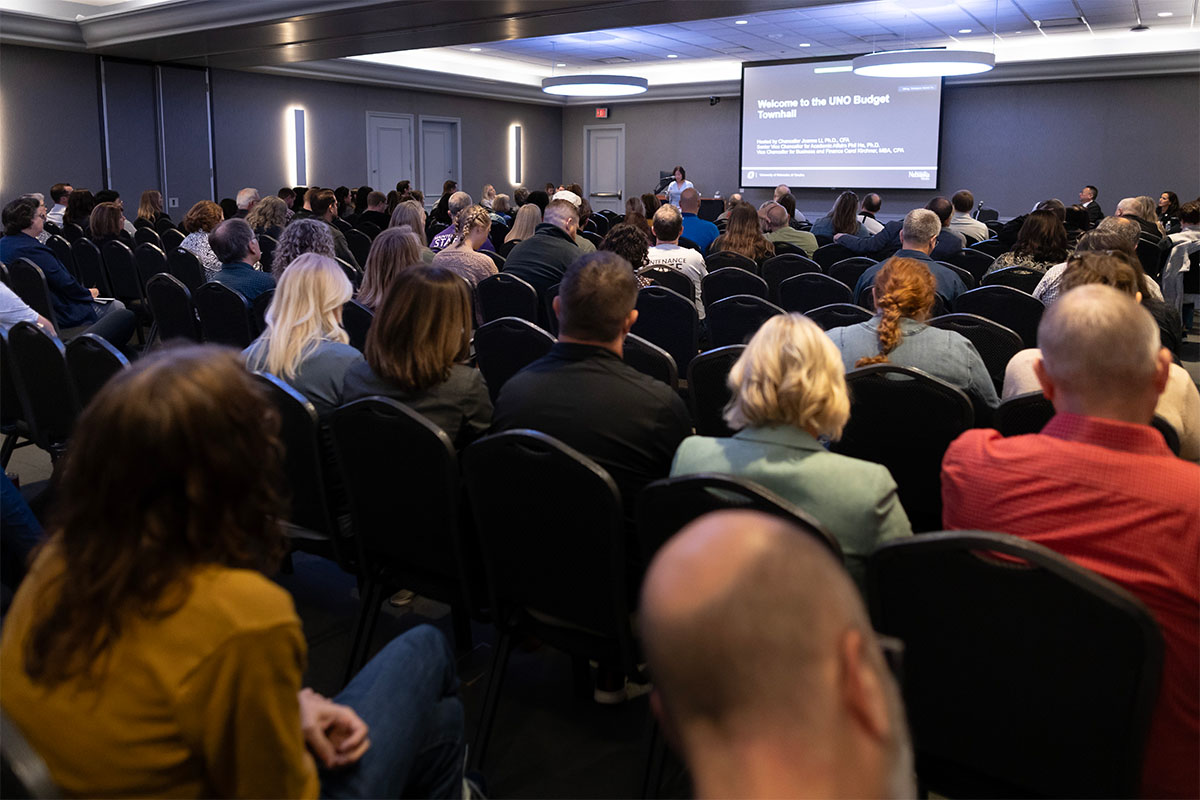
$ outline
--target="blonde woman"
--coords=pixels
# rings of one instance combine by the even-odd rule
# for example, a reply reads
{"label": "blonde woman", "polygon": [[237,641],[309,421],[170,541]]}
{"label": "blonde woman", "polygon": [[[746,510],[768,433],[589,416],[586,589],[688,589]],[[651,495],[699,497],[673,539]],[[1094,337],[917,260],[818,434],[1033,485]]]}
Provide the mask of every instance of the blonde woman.
{"label": "blonde woman", "polygon": [[357,298],[358,302],[375,312],[381,306],[391,284],[397,275],[406,269],[423,263],[421,249],[417,236],[407,225],[396,228],[389,228],[380,233],[373,242],[366,262],[364,276]]}
{"label": "blonde woman", "polygon": [[851,412],[840,352],[815,322],[796,314],[774,316],[760,328],[730,372],[728,383],[733,396],[725,411],[725,420],[738,432],[731,438],[690,436],[679,445],[671,470],[671,476],[708,472],[729,474],[754,481],[812,514],[841,543],[849,571],[861,588],[864,584],[866,559],[880,542],[911,535],[911,525],[899,501],[896,484],[885,466],[827,452],[817,437],[839,438]]}
{"label": "blonde woman", "polygon": [[506,235],[503,245],[498,252],[506,258],[508,254],[517,243],[534,235],[536,227],[542,220],[542,209],[535,203],[529,202],[519,207],[511,229]]}
{"label": "blonde woman", "polygon": [[273,194],[261,199],[247,215],[246,220],[253,229],[256,235],[267,235],[278,240],[282,234],[287,223],[287,206],[282,200]]}
{"label": "blonde woman", "polygon": [[389,228],[403,227],[407,226],[416,237],[421,251],[421,258],[423,263],[427,264],[431,263],[435,254],[428,246],[425,234],[425,228],[427,220],[425,211],[421,203],[415,200],[408,200],[396,206],[390,217]]}
{"label": "blonde woman", "polygon": [[473,287],[482,280],[497,273],[497,267],[490,257],[478,251],[490,234],[491,219],[487,209],[480,205],[473,205],[461,210],[456,220],[456,231],[453,245],[442,250],[434,257],[433,265],[445,267],[467,280]]}
{"label": "blonde woman", "polygon": [[279,277],[273,301],[266,313],[266,329],[243,353],[248,369],[273,374],[289,384],[313,403],[319,414],[327,414],[342,403],[343,379],[348,368],[362,360],[362,354],[349,345],[349,337],[341,326],[343,305],[352,297],[352,286],[339,265],[331,257],[309,253],[297,257]]}
{"label": "blonde woman", "polygon": [[161,218],[170,218],[163,210],[163,199],[161,193],[156,190],[146,190],[141,195],[138,208],[137,219],[135,223],[135,227],[148,226],[153,227]]}

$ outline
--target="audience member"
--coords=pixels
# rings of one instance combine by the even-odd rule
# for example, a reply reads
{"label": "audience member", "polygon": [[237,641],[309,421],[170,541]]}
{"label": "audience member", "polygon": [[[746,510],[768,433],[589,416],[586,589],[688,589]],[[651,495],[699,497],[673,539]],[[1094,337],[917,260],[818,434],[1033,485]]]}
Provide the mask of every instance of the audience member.
{"label": "audience member", "polygon": [[935,234],[930,249],[916,248],[905,245],[901,235],[904,223],[900,221],[888,222],[879,233],[868,237],[861,237],[840,233],[834,235],[834,241],[853,253],[860,255],[885,256],[890,255],[900,248],[909,249],[919,249],[931,260],[940,260],[960,251],[965,245],[965,240],[961,235],[947,228],[952,214],[953,207],[945,197],[935,197],[925,206],[925,210],[932,211],[941,224]]}
{"label": "audience member", "polygon": [[73,190],[68,198],[62,217],[63,224],[74,224],[80,226],[87,236],[91,213],[97,202],[89,189],[80,188]]}
{"label": "audience member", "polygon": [[[439,224],[446,225],[452,224],[455,212],[451,207],[451,202],[454,194],[458,193],[456,180],[446,180],[443,185],[443,191],[431,214],[432,219]],[[469,198],[463,206],[473,203]]]}
{"label": "audience member", "polygon": [[270,195],[259,200],[245,218],[257,236],[269,236],[277,240],[282,236],[284,228],[287,223],[287,209],[285,203],[277,197]]}
{"label": "audience member", "polygon": [[792,221],[797,222],[807,222],[804,214],[795,209],[794,195],[786,184],[780,184],[775,188],[772,201],[788,207],[788,203],[785,200],[786,197],[792,197],[791,208]]}
{"label": "audience member", "polygon": [[1086,210],[1093,228],[1105,215],[1098,203],[1096,201],[1098,197],[1098,190],[1095,186],[1087,185],[1079,192],[1080,203]]}
{"label": "audience member", "polygon": [[469,356],[472,331],[469,290],[459,275],[435,263],[431,266],[417,265],[396,274],[368,332],[364,361],[357,361],[346,370],[343,389],[345,403],[375,395],[396,399],[439,426],[460,450],[490,428],[493,407],[479,370],[464,364]]}
{"label": "audience member", "polygon": [[146,226],[153,227],[162,219],[171,219],[163,210],[163,199],[161,193],[156,190],[147,190],[142,193],[139,203],[137,217],[134,223],[136,227]]}
{"label": "audience member", "polygon": [[[1061,287],[1063,294],[1079,286],[1094,284],[1108,285],[1142,302],[1140,266],[1135,258],[1122,251],[1076,253],[1070,257]],[[1159,397],[1155,412],[1174,427],[1180,438],[1182,458],[1200,462],[1200,394],[1185,369],[1172,362],[1166,388]],[[1003,386],[1003,399],[1040,389],[1033,363],[1042,356],[1040,350],[1032,348],[1018,352],[1008,363]],[[1166,341],[1167,337],[1160,324],[1160,340]],[[1094,231],[1087,236],[1105,236],[1102,232]]]}
{"label": "audience member", "polygon": [[392,212],[389,223],[389,227],[407,226],[416,237],[421,250],[422,263],[431,264],[435,254],[428,246],[425,232],[426,216],[422,203],[415,198],[398,204]]}
{"label": "audience member", "polygon": [[122,209],[114,202],[102,202],[95,206],[89,218],[89,238],[96,246],[100,247],[111,241],[119,241],[131,247],[135,244],[133,240],[124,227],[125,219]]}
{"label": "audience member", "polygon": [[645,211],[646,218],[650,219],[661,204],[656,195],[652,193],[643,193],[640,198]]}
{"label": "audience member", "polygon": [[1156,243],[1160,241],[1163,234],[1157,218],[1156,205],[1149,197],[1143,196],[1123,198],[1118,204],[1115,212],[1115,216],[1132,218],[1139,226],[1141,230],[1140,237]]}
{"label": "audience member", "polygon": [[265,315],[266,329],[243,353],[248,369],[268,372],[286,382],[311,401],[322,416],[342,404],[344,373],[354,364],[362,361],[362,354],[348,344],[349,338],[341,325],[343,305],[351,299],[353,291],[348,278],[334,259],[313,253],[306,253],[293,260],[279,277],[274,298]]}
{"label": "audience member", "polygon": [[248,187],[240,190],[237,194],[236,199],[237,211],[235,215],[238,218],[245,219],[248,215],[262,199],[258,190],[252,187]]}
{"label": "audience member", "polygon": [[501,193],[496,195],[489,210],[492,222],[507,226],[511,224],[512,220],[512,210],[509,195]]}
{"label": "audience member", "polygon": [[449,216],[451,222],[430,240],[430,248],[436,252],[451,245],[455,241],[457,232],[455,222],[460,212],[474,203],[471,196],[465,192],[457,191],[449,196],[446,212]]}
{"label": "audience member", "polygon": [[97,204],[108,203],[112,203],[122,212],[121,221],[122,228],[131,239],[136,230],[135,226],[127,219],[123,215],[124,205],[119,193],[115,190],[111,189],[105,189],[96,193],[94,199]]}
{"label": "audience member", "polygon": [[575,242],[579,222],[576,207],[569,202],[560,200],[551,203],[545,208],[544,221],[536,226],[534,235],[521,241],[512,248],[505,264],[505,273],[521,278],[531,284],[540,294],[561,281],[569,266],[581,257]]}
{"label": "audience member", "polygon": [[332,190],[322,189],[311,199],[311,208],[313,217],[325,223],[329,229],[334,242],[335,257],[358,269],[359,265],[349,246],[344,234],[333,221],[338,212],[338,204]]}
{"label": "audience member", "polygon": [[351,214],[351,191],[349,187],[343,185],[338,187],[334,190],[335,200],[337,201],[336,216],[344,222]]}
{"label": "audience member", "polygon": [[513,192],[513,199],[518,209],[526,204],[528,200],[530,192],[528,188],[522,185],[515,188]]}
{"label": "audience member", "polygon": [[639,287],[651,286],[654,282],[647,276],[636,274],[648,265],[649,245],[641,230],[635,225],[627,223],[620,223],[612,227],[598,246],[598,251],[612,252],[629,262],[638,278]]}
{"label": "audience member", "polygon": [[43,232],[47,212],[43,203],[32,197],[23,197],[8,203],[0,216],[5,234],[0,240],[0,262],[11,265],[18,259],[25,258],[43,271],[58,327],[57,335],[64,340],[86,328],[118,347],[124,346],[132,336],[135,326],[133,314],[117,299],[98,303],[99,290],[82,286],[63,265],[51,249],[38,241],[37,236]]}
{"label": "audience member", "polygon": [[69,183],[56,183],[51,189],[49,196],[53,207],[47,212],[47,222],[51,223],[61,228],[63,223],[63,215],[66,209],[68,199],[74,188]]}
{"label": "audience member", "polygon": [[1055,214],[1047,210],[1033,211],[1026,216],[1013,249],[1000,255],[988,268],[984,275],[1010,267],[1020,267],[1042,273],[1065,260],[1068,252],[1067,233],[1063,224]]}
{"label": "audience member", "polygon": [[1191,257],[1200,247],[1200,201],[1191,201],[1183,205],[1180,210],[1181,231],[1168,237],[1172,246],[1162,272],[1161,278],[1165,302],[1172,308],[1185,314],[1183,330],[1190,331],[1195,306],[1199,298],[1193,293],[1184,292],[1184,274],[1193,269]]}
{"label": "audience member", "polygon": [[724,511],[706,515],[683,529],[658,552],[643,584],[640,621],[647,659],[656,684],[650,702],[663,731],[689,767],[697,798],[914,797],[912,755],[900,693],[885,661],[863,603],[846,573],[820,542],[783,520],[755,512]]}
{"label": "audience member", "polygon": [[775,255],[774,245],[763,236],[758,215],[754,207],[747,203],[742,203],[735,207],[730,217],[726,230],[710,246],[710,253],[725,251],[734,252],[749,258],[759,264]]}
{"label": "audience member", "polygon": [[262,391],[228,351],[190,346],[166,350],[113,377],[82,414],[60,474],[58,524],[23,582],[5,622],[0,657],[5,710],[46,763],[51,777],[68,796],[354,797],[411,796],[459,797],[462,789],[463,729],[453,654],[441,634],[431,627],[417,627],[389,643],[333,701],[302,687],[306,641],[290,595],[270,580],[287,548],[278,520],[286,516],[280,419]]}
{"label": "audience member", "polygon": [[720,233],[715,224],[706,220],[699,218],[698,214],[700,207],[700,194],[694,189],[687,189],[681,194],[679,207],[682,213],[683,227],[683,236],[697,245],[700,249],[701,255],[707,254],[710,245]]}
{"label": "audience member", "polygon": [[313,217],[312,206],[312,202],[316,195],[321,191],[319,187],[296,187],[295,194],[295,204],[301,206],[295,209],[295,218],[300,220]]}
{"label": "audience member", "polygon": [[[491,226],[490,214],[482,205],[473,205],[461,210],[456,219],[456,230],[454,244],[436,254],[432,265],[443,267],[465,279],[472,288],[482,280],[498,273],[496,263],[488,256],[480,252],[483,244],[489,237]],[[483,322],[480,317],[476,322]]]}
{"label": "audience member", "polygon": [[685,275],[693,282],[695,303],[700,319],[704,318],[704,307],[701,301],[701,283],[704,276],[708,274],[703,256],[697,251],[679,246],[678,242],[682,232],[683,221],[679,210],[673,205],[667,204],[660,207],[655,213],[652,225],[657,244],[647,252],[647,266],[675,269]]}
{"label": "audience member", "polygon": [[990,238],[991,233],[985,224],[971,216],[975,205],[974,195],[968,190],[963,189],[955,193],[951,199],[954,212],[948,227],[962,235],[969,241],[980,241]]}
{"label": "audience member", "polygon": [[481,198],[480,205],[490,211],[493,207],[495,199],[497,195],[495,188],[492,184],[484,184],[481,191]]}
{"label": "audience member", "polygon": [[897,495],[897,487],[886,467],[828,452],[817,437],[838,440],[851,412],[841,355],[828,336],[812,321],[798,314],[776,315],[761,326],[729,373],[728,384],[733,396],[723,414],[730,427],[738,431],[732,438],[692,436],[684,440],[674,457],[671,476],[711,471],[747,478],[802,508],[816,518],[841,544],[850,573],[865,596],[866,559],[880,542],[911,535],[911,526]]}
{"label": "audience member", "polygon": [[1165,234],[1170,235],[1181,231],[1180,210],[1180,203],[1175,192],[1166,191],[1161,194],[1157,204],[1156,212],[1159,225]]}
{"label": "audience member", "polygon": [[640,197],[634,196],[626,199],[624,222],[636,226],[646,236],[648,244],[652,244],[655,238],[648,219],[645,213],[645,208]]}
{"label": "audience member", "polygon": [[728,219],[734,207],[743,202],[743,196],[739,193],[731,193],[726,199],[724,205],[724,209],[717,219],[718,222]]}
{"label": "audience member", "polygon": [[551,198],[551,202],[562,201],[570,203],[576,210],[579,220],[579,228],[575,237],[575,242],[581,254],[584,255],[595,252],[595,246],[587,237],[583,236],[583,226],[587,223],[589,210],[579,195],[571,190],[567,189],[556,192]]}
{"label": "audience member", "polygon": [[975,346],[958,332],[931,327],[925,324],[934,306],[936,282],[927,262],[896,255],[884,262],[875,277],[873,291],[876,314],[870,321],[833,329],[827,333],[840,350],[846,371],[882,362],[920,369],[960,389],[994,409],[998,404],[995,386]]}
{"label": "audience member", "polygon": [[275,281],[270,274],[259,271],[255,266],[260,261],[261,249],[253,230],[245,219],[235,219],[222,221],[209,236],[210,245],[222,264],[213,280],[237,291],[248,301],[253,302],[259,295],[275,287]]}
{"label": "audience member", "polygon": [[863,196],[861,208],[858,218],[864,227],[868,236],[872,236],[883,229],[883,225],[875,218],[881,209],[882,199],[878,193],[870,193]]}
{"label": "audience member", "polygon": [[[1127,254],[1136,262],[1144,297],[1162,300],[1162,292],[1156,282],[1146,278],[1136,255],[1136,248],[1139,238],[1140,227],[1133,219],[1113,216],[1104,218],[1094,229],[1081,237],[1074,252],[1083,252],[1109,250],[1119,250]],[[1050,268],[1034,290],[1033,295],[1048,306],[1057,299],[1066,265],[1065,261]]]}
{"label": "audience member", "polygon": [[803,251],[806,256],[811,258],[819,245],[813,233],[806,231],[799,231],[789,226],[789,216],[785,207],[777,203],[771,202],[763,204],[759,211],[760,222],[766,232],[765,237],[771,244],[782,243],[794,245]]}
{"label": "audience member", "polygon": [[796,210],[796,202],[795,197],[789,193],[780,197],[776,202],[784,208],[788,214],[788,224],[793,230],[800,231],[807,231],[811,228],[811,224],[807,220],[801,221],[796,219],[797,216],[802,217],[805,215]]}
{"label": "audience member", "polygon": [[1065,209],[1064,225],[1066,230],[1068,247],[1073,248],[1080,238],[1091,226],[1090,219],[1085,208],[1081,205],[1075,204]]}
{"label": "audience member", "polygon": [[1069,291],[1043,315],[1037,335],[1042,352],[1033,369],[1057,413],[1039,434],[1004,438],[994,430],[970,429],[951,444],[943,463],[944,525],[949,529],[992,530],[1021,536],[1047,546],[1128,589],[1146,603],[1162,630],[1165,648],[1161,687],[1143,760],[1142,797],[1200,797],[1200,655],[1200,471],[1200,467],[1173,456],[1160,433],[1148,425],[1169,377],[1170,356],[1160,345],[1153,319],[1127,294],[1107,286],[1087,285]]}
{"label": "audience member", "polygon": [[222,211],[223,219],[232,219],[237,217],[237,212],[238,208],[235,199],[226,197],[228,198],[222,198],[218,203]]}
{"label": "audience member", "polygon": [[[891,233],[894,225],[900,247],[891,258],[915,259],[924,263],[937,281],[937,292],[949,304],[967,289],[958,273],[933,260],[931,253],[944,233],[941,222],[934,212],[924,209],[914,209],[907,214],[902,222],[888,222],[885,231],[873,238]],[[854,289],[854,295],[857,299],[873,282],[886,261],[868,268],[860,277]],[[839,238],[839,243],[869,241],[858,237],[844,237]]]}
{"label": "audience member", "polygon": [[311,253],[335,259],[334,241],[328,226],[319,221],[310,219],[296,219],[285,228],[272,257],[271,272],[277,283],[287,267],[301,255]]}
{"label": "audience member", "polygon": [[384,229],[373,241],[365,266],[363,279],[356,300],[372,311],[377,311],[382,304],[395,277],[405,270],[424,263],[422,259],[422,248],[416,235],[408,226]]}
{"label": "audience member", "polygon": [[50,321],[42,316],[22,300],[6,283],[0,282],[0,331],[6,334],[19,322],[24,321],[33,323],[52,335],[58,335]]}
{"label": "audience member", "polygon": [[206,281],[212,280],[222,263],[212,250],[209,241],[209,234],[224,218],[221,207],[211,201],[203,200],[193,205],[185,215],[182,222],[183,230],[188,234],[179,246],[197,256],[203,268]]}
{"label": "audience member", "polygon": [[867,235],[866,229],[857,218],[858,198],[857,194],[852,191],[845,191],[840,194],[829,212],[812,225],[811,232],[814,237],[822,237],[829,239],[840,233],[862,237]]}
{"label": "audience member", "polygon": [[[23,580],[33,552],[44,540],[43,528],[20,491],[4,471],[0,469],[0,613],[7,614],[13,595]],[[5,296],[15,297],[6,285],[0,283],[0,304],[6,304]]]}
{"label": "audience member", "polygon": [[506,235],[502,246],[498,253],[507,258],[516,244],[533,236],[537,227],[541,222],[542,209],[535,203],[525,203],[519,207],[512,226]]}

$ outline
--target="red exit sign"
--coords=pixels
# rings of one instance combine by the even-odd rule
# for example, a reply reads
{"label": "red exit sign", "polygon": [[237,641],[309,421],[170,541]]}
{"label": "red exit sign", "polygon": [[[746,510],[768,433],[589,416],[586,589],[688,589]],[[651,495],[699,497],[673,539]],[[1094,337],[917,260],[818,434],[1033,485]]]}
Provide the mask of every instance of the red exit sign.
{"label": "red exit sign", "polygon": [[608,107],[595,107],[595,118],[600,119],[607,119],[609,115],[609,111]]}

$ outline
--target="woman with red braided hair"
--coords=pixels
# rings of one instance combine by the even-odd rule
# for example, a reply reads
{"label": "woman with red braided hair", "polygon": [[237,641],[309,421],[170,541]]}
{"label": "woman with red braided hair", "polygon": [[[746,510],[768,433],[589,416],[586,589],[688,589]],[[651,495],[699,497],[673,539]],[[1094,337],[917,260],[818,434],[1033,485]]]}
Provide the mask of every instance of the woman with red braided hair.
{"label": "woman with red braided hair", "polygon": [[907,258],[892,258],[887,261],[877,274],[873,289],[876,313],[870,321],[831,330],[827,333],[840,350],[846,371],[879,363],[916,368],[959,388],[994,409],[999,403],[996,388],[980,356],[972,343],[960,334],[926,325],[935,301],[936,281],[926,265],[919,260]]}

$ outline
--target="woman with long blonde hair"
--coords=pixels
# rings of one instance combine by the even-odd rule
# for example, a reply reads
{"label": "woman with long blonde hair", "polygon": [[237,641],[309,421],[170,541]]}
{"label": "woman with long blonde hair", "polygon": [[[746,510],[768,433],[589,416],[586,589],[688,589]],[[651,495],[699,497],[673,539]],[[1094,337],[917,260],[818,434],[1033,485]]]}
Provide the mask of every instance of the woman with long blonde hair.
{"label": "woman with long blonde hair", "polygon": [[840,355],[833,343],[814,322],[798,314],[776,315],[761,326],[729,373],[728,383],[732,396],[724,415],[728,424],[738,432],[732,437],[689,437],[677,448],[670,475],[674,476],[707,471],[747,478],[782,496],[816,517],[842,545],[850,573],[862,587],[867,556],[883,541],[911,535],[911,525],[899,501],[896,484],[885,467],[826,451],[817,437],[837,440],[850,417],[850,402]]}
{"label": "woman with long blonde hair", "polygon": [[396,206],[391,215],[388,228],[407,226],[416,237],[421,251],[421,258],[424,264],[431,263],[435,254],[429,247],[425,232],[427,218],[424,208],[415,198],[400,203]]}
{"label": "woman with long blonde hair", "polygon": [[146,190],[141,195],[138,208],[136,226],[143,226],[148,225],[152,227],[162,218],[170,218],[163,210],[163,199],[161,193],[156,190]]}
{"label": "woman with long blonde hair", "polygon": [[282,234],[287,223],[287,206],[279,197],[273,195],[269,195],[260,200],[246,216],[246,220],[257,235],[267,235],[278,240]]}
{"label": "woman with long blonde hair", "polygon": [[366,262],[363,280],[356,298],[359,303],[374,311],[381,305],[394,278],[404,270],[422,263],[421,245],[415,233],[406,225],[401,227],[389,228],[380,233],[373,242]]}
{"label": "woman with long blonde hair", "polygon": [[362,354],[349,345],[349,337],[341,325],[343,305],[351,299],[353,289],[344,272],[333,258],[308,252],[296,258],[279,277],[273,300],[266,313],[266,329],[243,353],[248,369],[273,374],[289,384],[313,403],[319,413],[327,413],[341,404],[343,379],[347,368],[362,360]]}
{"label": "woman with long blonde hair", "polygon": [[876,274],[873,290],[876,313],[872,319],[855,325],[832,329],[827,333],[840,350],[846,371],[881,363],[919,369],[960,389],[994,409],[999,403],[995,385],[974,345],[959,333],[926,325],[936,299],[936,280],[924,262],[910,258],[890,258]]}
{"label": "woman with long blonde hair", "polygon": [[542,210],[536,203],[527,202],[518,209],[511,228],[507,234],[498,253],[506,258],[508,254],[517,243],[534,235],[537,226],[542,220]]}
{"label": "woman with long blonde hair", "polygon": [[709,249],[709,254],[721,251],[732,251],[760,263],[775,255],[774,245],[761,233],[761,225],[756,209],[749,204],[743,203],[735,207],[731,213],[726,231],[715,239]]}

